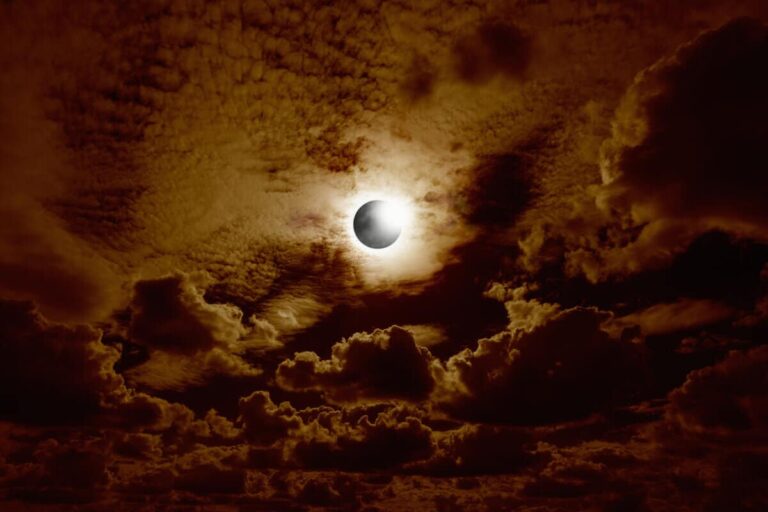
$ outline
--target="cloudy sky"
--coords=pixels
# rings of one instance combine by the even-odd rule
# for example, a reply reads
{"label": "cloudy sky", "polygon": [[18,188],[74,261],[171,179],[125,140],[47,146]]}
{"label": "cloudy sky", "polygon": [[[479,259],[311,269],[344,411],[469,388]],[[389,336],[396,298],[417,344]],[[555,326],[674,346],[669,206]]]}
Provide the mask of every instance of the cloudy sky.
{"label": "cloudy sky", "polygon": [[[12,511],[522,511],[760,511],[768,506],[768,3],[758,1],[389,1],[166,0],[110,1],[4,0],[0,10],[0,509]],[[369,249],[356,238],[351,223],[357,208],[373,198],[399,204],[406,218],[399,240],[387,249]]]}

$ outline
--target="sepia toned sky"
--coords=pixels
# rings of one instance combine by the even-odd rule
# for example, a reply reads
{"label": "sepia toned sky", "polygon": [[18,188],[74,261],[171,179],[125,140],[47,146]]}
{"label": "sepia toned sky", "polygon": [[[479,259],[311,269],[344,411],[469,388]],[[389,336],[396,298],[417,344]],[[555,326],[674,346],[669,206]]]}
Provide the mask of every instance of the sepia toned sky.
{"label": "sepia toned sky", "polygon": [[[0,509],[13,511],[447,511],[596,512],[758,511],[768,509],[768,4],[763,1],[409,1],[177,0],[101,1],[5,0],[0,9]],[[398,242],[384,250],[366,248],[355,237],[351,221],[358,207],[376,198],[400,205],[406,219]]]}

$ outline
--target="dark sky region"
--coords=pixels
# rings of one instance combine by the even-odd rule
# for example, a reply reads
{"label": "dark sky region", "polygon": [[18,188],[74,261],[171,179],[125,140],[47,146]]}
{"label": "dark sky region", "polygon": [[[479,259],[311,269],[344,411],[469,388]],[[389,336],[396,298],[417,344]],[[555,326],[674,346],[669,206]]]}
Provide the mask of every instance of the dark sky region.
{"label": "dark sky region", "polygon": [[[166,0],[108,1],[5,0],[0,5],[0,508],[10,512],[358,511],[363,512],[756,512],[768,510],[768,5],[763,0],[591,1],[389,1]],[[389,201],[403,215],[400,239],[385,249],[369,249],[355,238],[351,223],[358,206],[375,199]]]}

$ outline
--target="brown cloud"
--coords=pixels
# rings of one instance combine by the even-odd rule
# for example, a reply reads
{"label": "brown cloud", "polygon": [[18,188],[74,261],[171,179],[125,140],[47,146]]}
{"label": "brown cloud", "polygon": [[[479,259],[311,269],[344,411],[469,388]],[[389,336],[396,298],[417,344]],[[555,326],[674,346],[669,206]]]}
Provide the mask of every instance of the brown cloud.
{"label": "brown cloud", "polygon": [[644,365],[641,348],[629,342],[614,338],[600,326],[610,315],[592,308],[574,308],[553,313],[539,325],[503,332],[493,337],[479,340],[476,350],[466,349],[452,357],[446,363],[447,370],[441,382],[445,388],[437,396],[441,406],[455,416],[472,420],[525,424],[560,421],[582,416],[628,399],[643,386]]}
{"label": "brown cloud", "polygon": [[643,333],[651,335],[686,330],[713,324],[726,320],[735,314],[734,310],[725,304],[705,299],[700,300],[683,298],[674,303],[658,304],[637,312],[616,319],[610,323],[620,328],[639,326]]}
{"label": "brown cloud", "polygon": [[479,424],[480,425],[467,424],[457,429],[436,435],[437,439],[435,452],[430,459],[412,464],[409,468],[421,473],[436,475],[467,475],[505,473],[518,471],[534,463],[538,459],[534,453],[535,446],[530,432],[523,429]]}
{"label": "brown cloud", "polygon": [[323,360],[313,352],[302,352],[295,355],[293,359],[282,362],[277,370],[277,382],[286,389],[323,391],[329,399],[342,402],[368,398],[404,398],[412,400],[424,399],[429,395],[434,385],[433,368],[437,363],[427,348],[418,345],[410,332],[397,325],[384,330],[376,330],[371,333],[358,333],[333,345],[331,359]]}
{"label": "brown cloud", "polygon": [[289,431],[300,428],[302,421],[297,415],[297,411],[287,402],[283,402],[279,406],[273,403],[268,392],[262,391],[255,391],[250,395],[239,400],[240,415],[238,421],[242,423],[245,436],[252,442],[260,444],[269,444],[285,437]]}
{"label": "brown cloud", "polygon": [[438,74],[434,64],[429,59],[422,55],[415,55],[412,59],[410,64],[407,68],[400,87],[405,97],[411,101],[416,101],[429,96],[434,89]]}
{"label": "brown cloud", "polygon": [[114,349],[100,343],[101,333],[88,326],[69,327],[64,325],[49,323],[30,303],[2,301],[0,305],[0,350],[2,409],[5,416],[57,421],[81,419],[98,413],[105,407],[115,406],[128,397],[122,378],[114,372],[113,367],[120,354]]}
{"label": "brown cloud", "polygon": [[495,21],[482,22],[473,32],[458,39],[453,47],[454,59],[454,69],[460,79],[470,83],[483,83],[488,81],[496,75],[501,75],[516,78],[522,78],[528,68],[531,58],[531,38],[519,28],[512,24]]}
{"label": "brown cloud", "polygon": [[187,353],[211,349],[216,346],[232,344],[245,334],[246,330],[242,323],[242,312],[234,306],[218,304],[207,304],[202,295],[207,283],[203,275],[177,275],[161,279],[140,281],[135,286],[135,294],[131,303],[132,315],[129,336],[137,342],[153,348],[158,348],[166,351]]}
{"label": "brown cloud", "polygon": [[2,482],[9,498],[26,502],[45,504],[53,504],[65,502],[74,503],[86,503],[98,499],[111,483],[111,477],[107,467],[110,461],[107,444],[103,440],[93,439],[71,442],[49,438],[41,441],[34,449],[27,463],[13,466],[11,477]]}
{"label": "brown cloud", "polygon": [[[583,3],[348,2],[315,6],[292,2],[73,3],[0,1],[0,216],[0,295],[37,303],[0,302],[0,509],[79,509],[438,510],[765,510],[765,423],[761,349],[718,360],[726,346],[750,346],[763,338],[765,310],[755,270],[765,264],[765,247],[745,246],[735,237],[765,237],[762,125],[766,28],[741,20],[674,50],[681,41],[742,11],[767,12],[759,2],[681,2],[670,8],[649,2]],[[390,257],[359,250],[345,223],[364,196],[395,195],[411,204],[414,222]],[[614,406],[640,397],[648,361],[655,397],[680,384],[689,369],[712,363],[671,394],[667,418]],[[704,325],[731,344],[676,353],[677,338]],[[625,92],[614,133],[604,147],[606,181],[598,185],[597,149],[609,133],[609,113]],[[526,268],[546,267],[534,282],[512,265],[521,228],[536,231],[521,243]],[[669,273],[644,271],[663,266],[692,240],[698,246],[676,258]],[[633,343],[637,325],[664,342]],[[713,227],[737,236],[699,244]],[[738,326],[725,322],[729,313],[753,310]],[[512,290],[488,281],[525,281],[531,285]],[[132,384],[161,392],[158,397],[131,389]],[[658,60],[629,87],[632,75]]]}
{"label": "brown cloud", "polygon": [[613,138],[604,145],[603,173],[611,203],[632,205],[634,215],[640,222],[661,217],[690,220],[703,220],[744,233],[763,233],[768,214],[762,192],[768,184],[764,169],[768,163],[766,144],[768,137],[763,121],[768,113],[768,103],[763,92],[768,86],[768,75],[762,64],[768,56],[768,28],[757,20],[740,19],[705,34],[639,75],[618,111]]}
{"label": "brown cloud", "polygon": [[52,425],[73,424],[101,425],[118,428],[163,431],[167,430],[201,436],[210,436],[210,426],[195,419],[193,412],[181,405],[129,389],[121,376],[115,372],[114,366],[120,356],[117,350],[102,343],[100,331],[86,325],[71,326],[49,322],[30,303],[0,300],[0,389],[0,410],[3,417],[17,421]]}
{"label": "brown cloud", "polygon": [[276,331],[266,321],[256,321],[252,329],[243,325],[241,309],[229,304],[209,304],[202,295],[211,280],[206,274],[177,274],[167,277],[136,282],[133,300],[130,304],[131,318],[128,333],[129,341],[149,348],[149,358],[141,364],[130,369],[126,374],[131,381],[157,389],[180,389],[199,384],[216,375],[251,377],[259,375],[261,370],[252,367],[239,356],[248,348],[276,345]]}
{"label": "brown cloud", "polygon": [[572,272],[584,272],[591,280],[602,280],[611,275],[632,273],[669,264],[670,256],[682,252],[697,236],[714,229],[764,240],[768,235],[764,228],[768,215],[761,192],[768,184],[763,170],[768,164],[768,154],[765,149],[768,138],[763,121],[768,111],[768,105],[762,92],[768,85],[768,76],[761,65],[768,53],[765,24],[744,17],[702,35],[638,74],[616,111],[612,136],[604,142],[601,152],[602,186],[594,187],[591,192],[596,197],[597,207],[586,219],[600,227],[601,234],[585,244],[584,225],[580,229],[582,238],[571,237],[579,247],[568,250],[567,265]]}
{"label": "brown cloud", "polygon": [[410,461],[428,458],[433,452],[432,430],[423,424],[419,412],[400,406],[385,406],[370,408],[357,408],[337,410],[323,409],[316,411],[307,411],[310,415],[305,425],[291,442],[292,448],[292,460],[301,466],[313,468],[340,468],[350,470],[368,470],[396,467]]}
{"label": "brown cloud", "polygon": [[734,351],[723,361],[713,366],[692,372],[683,386],[670,394],[670,405],[668,411],[668,420],[681,427],[684,431],[695,435],[754,438],[766,442],[765,434],[768,424],[768,347],[763,346],[746,351]]}
{"label": "brown cloud", "polygon": [[337,408],[326,406],[297,410],[288,401],[276,405],[267,392],[258,391],[240,400],[240,418],[245,436],[254,444],[267,445],[277,442],[283,447],[282,463],[296,467],[345,469],[350,470],[369,470],[396,466],[410,461],[430,457],[432,450],[432,430],[422,423],[423,413],[415,409],[387,404],[379,404],[367,406]]}

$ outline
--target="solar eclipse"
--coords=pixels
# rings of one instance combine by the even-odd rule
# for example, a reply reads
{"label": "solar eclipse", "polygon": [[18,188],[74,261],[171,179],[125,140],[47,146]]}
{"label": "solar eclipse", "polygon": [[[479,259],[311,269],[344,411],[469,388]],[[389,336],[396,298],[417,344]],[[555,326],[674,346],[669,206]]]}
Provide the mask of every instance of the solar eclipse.
{"label": "solar eclipse", "polygon": [[372,249],[382,249],[390,246],[396,242],[401,235],[404,216],[402,210],[394,203],[382,200],[373,200],[365,203],[357,210],[353,220],[353,228],[356,236],[361,243]]}

